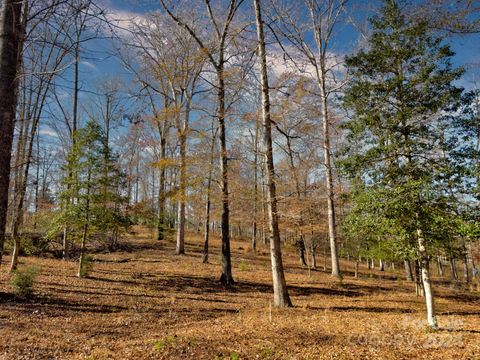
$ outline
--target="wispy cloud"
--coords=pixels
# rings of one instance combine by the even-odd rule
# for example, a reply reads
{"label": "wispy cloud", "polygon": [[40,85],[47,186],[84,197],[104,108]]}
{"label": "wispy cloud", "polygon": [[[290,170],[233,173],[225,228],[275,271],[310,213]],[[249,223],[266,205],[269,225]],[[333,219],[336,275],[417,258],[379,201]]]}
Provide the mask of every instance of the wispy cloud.
{"label": "wispy cloud", "polygon": [[110,29],[112,33],[118,36],[123,38],[127,38],[131,36],[131,32],[136,26],[140,25],[145,24],[146,20],[146,16],[145,14],[129,11],[112,8],[109,8],[106,14],[107,18],[111,25]]}
{"label": "wispy cloud", "polygon": [[80,64],[92,70],[98,71],[97,66],[92,63],[88,61],[80,61]]}
{"label": "wispy cloud", "polygon": [[56,131],[52,130],[52,129],[47,127],[47,128],[40,129],[39,132],[40,135],[44,135],[46,136],[58,138],[59,137]]}

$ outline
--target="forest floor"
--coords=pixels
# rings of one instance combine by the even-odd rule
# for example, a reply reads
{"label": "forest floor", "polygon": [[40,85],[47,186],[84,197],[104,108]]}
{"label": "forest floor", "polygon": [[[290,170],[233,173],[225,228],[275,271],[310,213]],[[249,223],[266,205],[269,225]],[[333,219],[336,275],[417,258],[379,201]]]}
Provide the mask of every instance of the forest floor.
{"label": "forest floor", "polygon": [[[425,327],[426,312],[423,298],[415,296],[413,283],[405,282],[401,271],[369,271],[361,267],[361,279],[356,279],[347,270],[341,283],[322,271],[310,271],[301,267],[293,250],[286,249],[284,255],[287,282],[294,307],[286,309],[270,308],[272,299],[270,261],[266,249],[262,248],[255,255],[248,251],[248,242],[232,241],[232,262],[236,284],[233,291],[227,291],[219,285],[219,239],[212,239],[210,264],[201,263],[202,240],[200,236],[188,234],[185,256],[175,256],[173,241],[154,241],[149,233],[141,232],[124,241],[129,249],[112,253],[95,254],[94,269],[89,278],[81,279],[76,277],[77,262],[33,257],[21,257],[21,267],[34,265],[40,268],[33,299],[23,300],[13,297],[5,259],[0,270],[0,359],[299,359],[480,359],[480,292],[462,289],[437,279],[435,286],[440,331],[428,332]],[[353,264],[342,261],[343,268],[352,270]]]}

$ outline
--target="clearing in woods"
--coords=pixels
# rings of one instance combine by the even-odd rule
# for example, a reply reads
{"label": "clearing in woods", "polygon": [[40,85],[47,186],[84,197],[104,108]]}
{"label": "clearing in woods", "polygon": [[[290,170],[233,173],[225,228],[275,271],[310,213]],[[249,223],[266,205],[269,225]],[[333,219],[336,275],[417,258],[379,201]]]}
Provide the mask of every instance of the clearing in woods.
{"label": "clearing in woods", "polygon": [[403,280],[403,272],[389,269],[383,272],[361,268],[361,279],[352,277],[353,263],[341,262],[345,276],[341,284],[322,271],[310,271],[299,266],[293,249],[285,249],[286,277],[294,307],[289,309],[271,309],[270,302],[272,298],[270,262],[266,248],[261,246],[257,256],[248,251],[248,242],[232,241],[235,289],[228,292],[218,284],[219,270],[219,239],[212,239],[210,264],[201,264],[202,238],[195,234],[187,234],[186,256],[174,256],[175,244],[171,241],[154,241],[149,233],[140,231],[125,241],[126,250],[95,255],[94,269],[89,278],[81,279],[76,277],[77,262],[29,257],[21,259],[21,267],[35,265],[41,269],[35,287],[35,296],[28,300],[14,299],[6,270],[6,265],[2,265],[0,295],[0,359],[347,359],[371,358],[392,359],[429,358],[448,359],[480,359],[480,295],[477,290],[469,291],[437,279],[435,283],[440,330],[433,333],[425,330],[425,306],[423,298],[415,296],[413,284]]}

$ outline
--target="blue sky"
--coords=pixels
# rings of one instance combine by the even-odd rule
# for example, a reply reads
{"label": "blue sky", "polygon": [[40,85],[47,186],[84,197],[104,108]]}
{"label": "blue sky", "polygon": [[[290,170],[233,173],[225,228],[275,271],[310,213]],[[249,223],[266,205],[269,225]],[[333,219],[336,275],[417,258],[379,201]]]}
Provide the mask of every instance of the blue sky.
{"label": "blue sky", "polygon": [[[128,72],[112,54],[112,42],[105,40],[94,40],[87,45],[87,50],[83,55],[80,68],[81,94],[81,100],[86,101],[93,95],[89,92],[95,90],[96,81],[103,77],[111,75],[118,76],[124,79],[127,85],[131,82],[131,76]],[[456,54],[454,61],[454,66],[465,66],[467,71],[458,84],[468,89],[473,87],[473,80],[480,80],[480,60],[478,60],[478,49],[480,49],[480,34],[473,34],[469,35],[455,35],[447,38]],[[113,14],[126,21],[130,14],[143,14],[149,11],[160,9],[159,0],[105,0],[103,4]],[[359,33],[355,27],[350,24],[340,24],[335,40],[333,51],[340,54],[348,54],[358,48]],[[368,1],[352,0],[351,4],[355,9],[355,21],[359,24],[365,24],[365,20],[376,12],[381,1]],[[64,95],[67,100],[70,94],[69,84],[65,82]],[[251,11],[251,1],[244,2],[244,11]],[[127,99],[129,90],[127,86],[124,95]]]}
{"label": "blue sky", "polygon": [[[478,51],[480,48],[480,34],[471,34],[467,35],[453,35],[447,39],[456,53],[454,60],[454,66],[465,66],[467,71],[461,82],[461,86],[468,88],[472,86],[471,81],[476,78],[480,79],[480,60],[478,60]],[[161,8],[158,0],[105,0],[103,4],[112,11],[119,11],[127,13],[133,13],[142,14],[152,10],[157,10]],[[336,37],[334,52],[345,54],[351,53],[357,46],[357,42],[359,34],[353,25],[340,25],[339,31]],[[117,60],[103,56],[98,57],[104,60],[91,61],[83,66],[83,70],[90,74],[115,73],[126,73],[119,64]],[[355,9],[354,20],[360,24],[365,24],[365,20],[376,12],[374,11],[382,4],[380,0],[369,1],[359,0],[351,0],[350,4]],[[249,11],[251,1],[247,0],[243,6],[245,11]],[[97,49],[103,45],[99,44],[92,45]],[[95,65],[97,69],[93,69],[91,65]]]}

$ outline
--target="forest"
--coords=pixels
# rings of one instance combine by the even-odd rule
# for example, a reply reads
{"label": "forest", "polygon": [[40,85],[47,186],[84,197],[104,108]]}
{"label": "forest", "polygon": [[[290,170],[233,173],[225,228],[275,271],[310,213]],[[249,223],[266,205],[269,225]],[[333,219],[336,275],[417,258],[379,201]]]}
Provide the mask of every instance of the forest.
{"label": "forest", "polygon": [[0,359],[480,359],[480,111],[480,2],[465,0],[1,0],[0,21]]}

